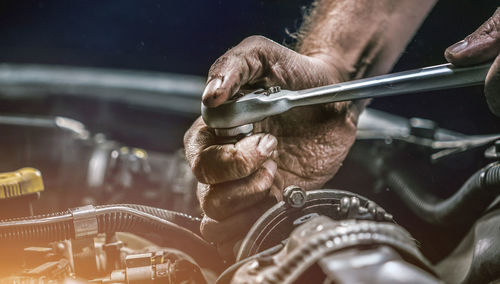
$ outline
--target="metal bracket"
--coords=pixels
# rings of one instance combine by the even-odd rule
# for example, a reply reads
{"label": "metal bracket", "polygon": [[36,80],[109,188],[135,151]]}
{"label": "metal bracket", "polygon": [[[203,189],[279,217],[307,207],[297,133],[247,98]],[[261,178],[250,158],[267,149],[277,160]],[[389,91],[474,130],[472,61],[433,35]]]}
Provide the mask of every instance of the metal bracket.
{"label": "metal bracket", "polygon": [[88,206],[84,206],[71,209],[70,210],[73,216],[74,232],[75,239],[80,239],[92,237],[96,236],[98,233],[98,225],[95,207],[91,205],[86,205]]}

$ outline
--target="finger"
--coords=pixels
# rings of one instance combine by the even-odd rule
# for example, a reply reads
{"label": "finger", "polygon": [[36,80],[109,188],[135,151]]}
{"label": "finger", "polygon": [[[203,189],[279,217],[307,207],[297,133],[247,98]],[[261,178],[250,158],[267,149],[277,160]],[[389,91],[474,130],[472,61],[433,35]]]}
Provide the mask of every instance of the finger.
{"label": "finger", "polygon": [[[273,135],[260,133],[243,138],[235,144],[215,145],[209,145],[215,141],[215,134],[207,134],[208,130],[204,130],[205,132],[200,131],[199,135],[194,135],[188,143],[190,148],[186,150],[187,157],[194,174],[200,182],[207,184],[215,184],[243,178],[249,176],[259,168],[265,160],[272,156],[273,152],[277,146],[277,140]],[[211,135],[211,138],[206,137]]]}
{"label": "finger", "polygon": [[202,101],[205,106],[210,107],[215,107],[220,105],[236,94],[242,85],[244,85],[248,80],[248,67],[245,61],[240,58],[232,57],[227,60],[228,63],[222,65],[218,65],[217,68],[210,68],[211,72],[217,72],[217,75],[209,75],[209,80],[202,96]]}
{"label": "finger", "polygon": [[500,9],[499,7],[491,18],[490,18],[474,32],[461,41],[447,48],[445,52],[445,56],[448,61],[456,65],[468,65],[481,63],[492,59],[496,57],[500,51]]}
{"label": "finger", "polygon": [[198,158],[200,152],[211,145],[215,144],[216,139],[214,131],[206,125],[200,116],[186,132],[184,136],[184,143],[186,158],[192,169]]}
{"label": "finger", "polygon": [[495,60],[490,69],[487,75],[485,82],[485,94],[488,105],[490,109],[495,115],[500,116],[500,55],[498,55]]}
{"label": "finger", "polygon": [[270,197],[264,200],[257,205],[240,212],[221,221],[215,220],[207,216],[204,216],[201,223],[200,230],[203,236],[207,241],[221,243],[239,238],[242,239],[257,219],[269,208],[277,202]]}
{"label": "finger", "polygon": [[198,192],[198,196],[202,210],[208,216],[216,220],[222,220],[248,207],[252,206],[269,195],[269,191],[273,183],[274,176],[277,169],[277,165],[274,161],[270,159],[263,163],[262,167],[249,177],[235,181],[212,185],[201,184]]}
{"label": "finger", "polygon": [[245,39],[235,47],[231,49],[218,59],[210,68],[206,87],[203,93],[202,100],[207,107],[215,107],[221,104],[230,98],[244,85],[256,78],[261,76],[263,70],[263,66],[260,57],[262,47],[272,42],[260,36],[253,36]]}

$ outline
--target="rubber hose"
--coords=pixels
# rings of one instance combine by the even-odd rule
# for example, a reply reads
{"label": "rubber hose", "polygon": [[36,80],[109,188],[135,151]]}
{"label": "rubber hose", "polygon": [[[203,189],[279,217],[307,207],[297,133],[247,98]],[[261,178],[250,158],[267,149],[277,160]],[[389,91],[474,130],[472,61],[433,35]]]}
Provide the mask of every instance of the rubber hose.
{"label": "rubber hose", "polygon": [[[162,217],[172,217],[169,211],[156,210],[139,206],[135,209],[133,205],[106,205],[94,207],[97,221],[98,233],[130,232],[147,238],[151,237],[152,232],[161,239],[154,239],[154,242],[161,246],[178,249],[193,257],[199,264],[217,271],[222,270],[223,262],[216,260],[217,250],[195,233],[172,222]],[[63,212],[29,217],[4,220],[0,221],[0,241],[37,241],[51,242],[75,238],[73,215],[69,210]],[[155,212],[157,216],[143,211]]]}
{"label": "rubber hose", "polygon": [[408,183],[406,179],[396,171],[389,171],[386,177],[387,185],[394,190],[411,211],[421,218],[431,224],[443,226],[470,226],[474,221],[478,219],[487,208],[500,193],[500,163],[492,163],[472,175],[455,194],[446,199],[435,202],[429,202],[420,197],[417,190]]}
{"label": "rubber hose", "polygon": [[[422,255],[408,232],[398,225],[390,223],[382,223],[371,221],[358,221],[350,223],[348,226],[340,226],[334,229],[327,229],[320,233],[310,235],[308,238],[295,248],[288,251],[287,255],[280,261],[276,265],[275,269],[270,269],[267,273],[263,273],[264,279],[263,283],[293,283],[294,273],[298,267],[305,266],[310,267],[317,259],[319,255],[325,255],[349,248],[378,245],[385,245],[393,248],[401,254],[407,257],[407,261],[425,270],[433,275],[435,275],[431,265]],[[328,223],[324,222],[326,227]]]}
{"label": "rubber hose", "polygon": [[[4,225],[0,230],[0,240],[30,240],[49,241],[69,239],[73,237],[73,230],[72,215],[70,211],[66,209],[66,211],[27,217],[9,219],[0,221],[0,225]],[[25,225],[21,227],[16,225],[27,221],[36,221],[30,225]],[[41,220],[47,220],[45,221],[38,222]]]}
{"label": "rubber hose", "polygon": [[[60,240],[73,238],[73,229],[72,214],[70,210],[66,211],[26,217],[6,219],[0,221],[0,235],[0,239],[36,240],[47,241]],[[129,204],[118,204],[114,205],[110,205],[96,206],[96,209],[114,207],[124,207],[131,208],[168,221],[193,231],[199,235],[200,219],[186,214],[143,205]],[[28,225],[24,225],[20,230],[21,221],[37,220],[34,224]],[[7,222],[12,224],[12,226],[5,226]],[[123,229],[120,225],[119,227]]]}
{"label": "rubber hose", "polygon": [[200,227],[201,219],[184,213],[172,211],[168,210],[144,205],[130,204],[122,204],[120,205],[136,209],[141,211],[161,218],[186,228],[199,235],[201,235],[200,231]]}

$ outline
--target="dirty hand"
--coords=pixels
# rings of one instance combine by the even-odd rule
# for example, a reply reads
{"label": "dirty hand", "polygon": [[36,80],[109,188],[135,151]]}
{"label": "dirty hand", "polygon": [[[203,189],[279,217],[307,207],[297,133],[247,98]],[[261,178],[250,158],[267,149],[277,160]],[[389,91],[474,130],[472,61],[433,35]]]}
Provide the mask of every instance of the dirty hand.
{"label": "dirty hand", "polygon": [[[298,185],[305,189],[319,188],[336,173],[340,166],[355,138],[357,118],[364,105],[360,103],[343,102],[341,103],[299,108],[254,124],[254,134],[241,140],[234,144],[216,145],[214,131],[207,127],[200,117],[187,132],[184,139],[187,158],[194,173],[199,181],[198,198],[205,214],[201,226],[202,234],[206,239],[218,243],[219,252],[230,259],[235,242],[242,239],[250,227],[265,210],[282,198],[282,190],[287,186],[293,184]],[[319,54],[308,56],[297,53],[261,36],[253,36],[246,39],[219,58],[211,67],[202,100],[207,107],[216,107],[241,90],[279,86],[285,89],[304,89],[344,81],[347,75],[338,62],[328,55]]]}
{"label": "dirty hand", "polygon": [[472,65],[486,62],[494,59],[493,64],[488,73],[486,79],[484,91],[490,109],[495,115],[500,116],[500,7],[495,12],[493,16],[482,25],[473,33],[469,35],[463,40],[447,48],[445,52],[445,56],[447,60],[455,65]]}

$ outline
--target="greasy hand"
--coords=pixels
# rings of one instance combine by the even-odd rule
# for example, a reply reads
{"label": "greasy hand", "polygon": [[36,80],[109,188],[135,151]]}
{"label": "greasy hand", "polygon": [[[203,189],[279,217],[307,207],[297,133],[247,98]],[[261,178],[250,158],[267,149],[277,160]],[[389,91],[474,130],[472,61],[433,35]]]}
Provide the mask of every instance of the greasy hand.
{"label": "greasy hand", "polygon": [[495,59],[487,75],[484,90],[487,101],[491,111],[498,116],[500,116],[500,7],[495,12],[493,16],[489,19],[474,32],[461,41],[447,48],[445,52],[445,56],[447,60],[455,65],[472,65],[486,62]]}
{"label": "greasy hand", "polygon": [[[210,241],[216,242],[222,254],[230,258],[235,241],[242,239],[255,220],[274,203],[282,198],[282,190],[287,186],[293,184],[309,189],[320,187],[334,175],[340,166],[355,138],[357,118],[362,106],[349,102],[310,107],[299,108],[254,124],[254,134],[241,140],[235,144],[216,145],[214,131],[207,127],[200,117],[186,133],[184,140],[187,158],[193,171],[200,183],[198,187],[198,198],[205,214],[201,229],[203,236]],[[297,53],[263,37],[253,36],[244,40],[217,60],[210,69],[206,88],[203,95],[203,103],[209,107],[216,107],[239,91],[261,87],[279,86],[285,89],[300,89],[335,83],[343,80],[346,73],[340,66],[319,55],[308,56]]]}

